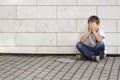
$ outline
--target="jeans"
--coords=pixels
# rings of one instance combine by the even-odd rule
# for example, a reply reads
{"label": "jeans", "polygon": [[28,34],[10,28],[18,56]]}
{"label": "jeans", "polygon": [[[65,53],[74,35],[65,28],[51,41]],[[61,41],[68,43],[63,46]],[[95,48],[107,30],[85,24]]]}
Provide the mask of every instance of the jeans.
{"label": "jeans", "polygon": [[99,55],[101,60],[102,58],[103,60],[105,53],[104,54],[105,46],[103,42],[101,41],[102,42],[98,42],[94,47],[90,47],[80,42],[79,41],[76,45],[77,49],[81,52],[86,59],[92,59],[92,55]]}

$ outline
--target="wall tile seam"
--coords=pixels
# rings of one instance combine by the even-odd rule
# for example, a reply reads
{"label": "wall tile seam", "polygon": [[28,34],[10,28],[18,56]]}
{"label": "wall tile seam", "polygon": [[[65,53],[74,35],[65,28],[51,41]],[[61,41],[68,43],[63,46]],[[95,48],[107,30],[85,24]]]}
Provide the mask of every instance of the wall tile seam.
{"label": "wall tile seam", "polygon": [[108,4],[109,5],[102,4],[104,5],[100,4],[96,4],[86,5],[82,4],[84,5],[78,5],[80,4],[76,5],[0,5],[1,6],[120,6],[120,4],[112,4],[114,5]]}
{"label": "wall tile seam", "polygon": [[96,14],[98,17],[98,7],[96,5]]}
{"label": "wall tile seam", "polygon": [[107,45],[104,47],[116,47],[116,48],[120,46],[114,46],[116,45],[110,46],[112,45]]}
{"label": "wall tile seam", "polygon": [[56,5],[56,20],[58,19],[58,11],[57,10],[58,10]]}
{"label": "wall tile seam", "polygon": [[[76,20],[74,19],[83,20],[87,20],[89,18],[60,18],[56,17],[58,18],[54,17],[56,18],[0,18],[0,20],[37,20],[35,19],[40,20]],[[116,18],[100,18],[100,20],[120,20],[120,18],[114,19]]]}
{"label": "wall tile seam", "polygon": [[21,45],[23,46],[18,45],[20,46],[15,45],[17,46],[0,46],[1,47],[44,47],[42,48],[46,47],[50,48],[51,47],[64,47],[62,48],[67,47],[75,47],[75,45],[73,46],[55,46],[57,45],[53,46],[38,46],[34,45],[30,46],[25,45],[27,46],[23,45],[25,46]]}
{"label": "wall tile seam", "polygon": [[[0,46],[1,47],[69,47],[67,46],[62,46],[50,45],[18,45],[10,46],[12,45],[8,46],[4,45],[6,46]],[[75,47],[73,46],[68,46],[71,47]]]}
{"label": "wall tile seam", "polygon": [[[76,46],[0,46],[0,47],[4,47],[2,48],[6,47],[10,48],[11,47],[19,47],[17,48],[21,47],[19,48],[24,47],[38,47],[36,48],[40,47],[44,47],[43,48],[47,47],[50,48],[48,47],[55,48],[56,47],[67,48],[65,47],[70,48],[76,48]],[[119,48],[120,46],[105,46],[106,48],[110,48],[114,47],[115,48]]]}
{"label": "wall tile seam", "polygon": [[14,45],[0,45],[0,47],[17,47]]}
{"label": "wall tile seam", "polygon": [[106,47],[120,47],[120,45],[106,45]]}
{"label": "wall tile seam", "polygon": [[36,32],[37,34],[38,25],[37,27],[38,23],[37,19],[35,20],[36,22],[35,26],[36,24]]}
{"label": "wall tile seam", "polygon": [[117,52],[119,55],[119,48],[120,46],[117,46]]}
{"label": "wall tile seam", "polygon": [[58,34],[56,32],[56,47],[58,47]]}
{"label": "wall tile seam", "polygon": [[[40,20],[72,20],[76,19],[81,20],[86,20],[90,17],[86,18],[60,18],[56,17],[58,18],[54,17],[56,18],[0,18],[0,20],[37,20],[35,19]],[[102,20],[116,20],[115,18],[99,18]],[[118,21],[119,19],[120,21],[120,18],[117,18]]]}
{"label": "wall tile seam", "polygon": [[[120,6],[120,5],[4,5],[7,6],[11,6],[24,7],[114,7],[117,6],[115,7],[119,6]],[[1,4],[0,6],[1,8]]]}
{"label": "wall tile seam", "polygon": [[37,51],[37,47],[35,47],[35,53],[39,52]]}
{"label": "wall tile seam", "polygon": [[120,32],[120,31],[118,31],[118,26],[119,28],[118,24],[118,20],[116,20],[116,32],[119,32]]}
{"label": "wall tile seam", "polygon": [[51,47],[55,48],[58,47],[63,48],[67,48],[65,47],[70,48],[74,48],[76,46],[35,46],[38,47],[44,47],[42,48],[46,47],[50,47],[53,48]]}
{"label": "wall tile seam", "polygon": [[76,18],[76,32],[79,32],[77,31],[78,29],[77,30],[78,26],[77,23],[78,25],[78,20]]}
{"label": "wall tile seam", "polygon": [[[100,20],[120,20],[120,19],[107,19],[109,18],[104,19],[100,18]],[[77,20],[87,20],[89,18],[77,18]],[[62,18],[61,17],[61,19],[62,19]],[[64,18],[63,17],[63,19],[64,19]]]}
{"label": "wall tile seam", "polygon": [[[56,45],[58,46],[54,45],[0,45],[0,47],[75,47],[76,44],[72,45]],[[114,46],[116,45],[107,45],[104,47],[120,47],[120,45]],[[77,40],[76,43],[78,42]]]}
{"label": "wall tile seam", "polygon": [[104,32],[107,33],[120,33],[120,32]]}
{"label": "wall tile seam", "polygon": [[14,47],[12,48],[17,48],[17,47],[19,48],[24,47],[22,48],[26,47],[24,48],[29,47],[30,47],[30,48],[35,46],[0,46],[1,47],[6,48],[6,47],[10,48]]}
{"label": "wall tile seam", "polygon": [[[116,31],[112,31],[112,32],[109,31],[104,31],[104,33],[120,33],[120,31],[117,32]],[[80,32],[79,31],[75,33],[86,33],[81,31]],[[73,31],[72,33],[74,33]],[[103,28],[103,27],[102,27]],[[104,30],[104,29],[103,30]]]}
{"label": "wall tile seam", "polygon": [[61,33],[65,34],[64,33],[70,34],[68,33],[77,33],[75,34],[81,33],[85,33],[83,32],[0,32],[1,34],[4,33],[2,34],[7,33],[12,33],[23,34],[28,33],[26,34],[31,33],[36,34],[34,33],[39,34],[44,34],[42,33],[49,34],[47,33],[53,34],[57,34],[55,33],[60,34],[58,33],[63,34]]}
{"label": "wall tile seam", "polygon": [[119,0],[116,0],[116,4],[119,5],[120,5],[119,2]]}
{"label": "wall tile seam", "polygon": [[49,6],[53,7],[57,7],[55,6],[60,7],[68,7],[66,6],[71,7],[69,6],[73,7],[71,6],[75,7],[73,6],[78,7],[80,7],[78,6],[82,7],[80,6],[85,7],[98,6],[120,6],[120,5],[0,5],[1,6],[12,6],[25,7],[31,7],[29,6],[33,7],[37,7],[41,6],[46,7],[51,7]]}
{"label": "wall tile seam", "polygon": [[[86,32],[0,32],[1,34],[8,33],[15,33],[19,34],[23,34],[27,33],[25,34],[31,33],[36,34],[34,33],[39,34],[44,34],[42,33],[49,34],[47,33],[53,34],[57,34],[55,33],[59,34],[63,34],[67,33],[65,34],[73,33],[77,33],[75,34],[81,33],[81,34]],[[105,34],[110,33],[115,33],[113,34],[117,33],[116,34],[118,33],[119,35],[120,32],[105,32]]]}
{"label": "wall tile seam", "polygon": [[78,5],[78,0],[76,0],[76,5]]}
{"label": "wall tile seam", "polygon": [[[26,52],[22,53],[24,52],[18,52],[12,51],[14,52],[0,52],[2,55],[2,53],[7,54],[39,54],[39,53],[38,53],[34,52],[36,53],[31,52],[27,53],[28,52],[24,53]],[[49,54],[51,53],[42,53],[44,54]],[[41,52],[40,55],[41,54],[42,54]],[[61,54],[62,54],[62,53],[61,52]],[[72,53],[71,52],[71,54],[72,54]]]}
{"label": "wall tile seam", "polygon": [[[102,20],[116,20],[116,18],[99,18]],[[117,20],[120,20],[120,18],[117,18]]]}
{"label": "wall tile seam", "polygon": [[38,0],[36,0],[36,5],[38,5]]}
{"label": "wall tile seam", "polygon": [[[1,19],[0,17],[0,20],[37,20],[35,19],[40,20],[77,20],[75,19],[81,20],[85,20],[89,18],[56,18],[58,19],[54,18],[5,18]],[[105,18],[105,20],[106,20],[106,19]],[[114,20],[114,19],[113,18],[113,20]]]}
{"label": "wall tile seam", "polygon": [[[35,19],[40,20],[77,20],[75,19],[80,20],[86,20],[90,17],[86,18],[56,18],[58,19],[54,18],[31,18],[33,19],[29,18],[2,18],[4,19],[0,18],[0,20],[37,20]],[[100,20],[120,20],[120,19],[114,19],[112,18],[113,19],[104,18],[106,19],[100,18]]]}
{"label": "wall tile seam", "polygon": [[[35,23],[36,27],[36,33],[37,31],[37,18],[36,21],[36,25]],[[37,55],[37,47],[35,48],[36,50],[35,49],[36,53]],[[37,0],[35,1],[37,2]],[[36,4],[37,4],[38,3],[36,3]]]}
{"label": "wall tile seam", "polygon": [[15,33],[15,46],[16,48],[17,40],[17,33]]}
{"label": "wall tile seam", "polygon": [[17,5],[16,7],[16,20],[17,18]]}
{"label": "wall tile seam", "polygon": [[[73,20],[77,19],[84,20],[89,19],[87,18],[82,19],[84,18],[0,18],[0,20],[37,20],[35,19],[40,20]],[[114,19],[103,19],[106,20],[116,20]],[[118,20],[120,20],[119,18]]]}
{"label": "wall tile seam", "polygon": [[61,32],[63,31],[59,32],[38,32],[40,31],[34,32],[13,32],[15,31],[11,32],[7,32],[3,31],[5,32],[0,32],[1,33],[52,33],[50,34],[55,33],[85,33],[83,32],[74,32],[76,31],[72,32],[74,31],[70,32]]}

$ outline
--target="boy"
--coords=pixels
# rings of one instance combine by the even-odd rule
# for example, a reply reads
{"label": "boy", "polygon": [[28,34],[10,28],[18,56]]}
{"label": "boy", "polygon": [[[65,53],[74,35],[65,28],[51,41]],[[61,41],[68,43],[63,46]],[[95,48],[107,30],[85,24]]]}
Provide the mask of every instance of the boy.
{"label": "boy", "polygon": [[105,48],[105,36],[103,31],[100,27],[99,24],[100,26],[100,19],[96,16],[91,16],[90,18],[89,16],[88,23],[88,29],[87,33],[82,36],[80,40],[81,41],[76,44],[77,49],[82,53],[81,57],[79,54],[79,59],[80,57],[83,58],[90,60],[93,60],[99,62],[101,58],[102,59],[103,59],[105,54],[104,52]]}

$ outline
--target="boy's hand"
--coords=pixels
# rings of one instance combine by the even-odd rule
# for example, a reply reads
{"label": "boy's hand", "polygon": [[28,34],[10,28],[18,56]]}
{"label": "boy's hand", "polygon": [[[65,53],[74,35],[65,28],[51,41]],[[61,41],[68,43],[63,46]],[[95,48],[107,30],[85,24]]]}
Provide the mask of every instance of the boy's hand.
{"label": "boy's hand", "polygon": [[97,32],[96,29],[96,27],[95,26],[91,26],[91,31],[93,32]]}
{"label": "boy's hand", "polygon": [[97,28],[94,23],[90,23],[88,26],[88,29],[92,31],[93,32],[97,32]]}

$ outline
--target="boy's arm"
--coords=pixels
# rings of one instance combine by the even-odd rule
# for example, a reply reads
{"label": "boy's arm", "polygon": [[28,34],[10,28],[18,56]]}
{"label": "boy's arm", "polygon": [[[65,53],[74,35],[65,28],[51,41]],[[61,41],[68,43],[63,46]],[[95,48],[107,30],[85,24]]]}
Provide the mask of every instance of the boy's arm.
{"label": "boy's arm", "polygon": [[87,39],[91,32],[91,30],[87,30],[89,31],[83,36],[82,37],[80,40],[80,42],[84,43],[86,39]]}
{"label": "boy's arm", "polygon": [[102,41],[103,37],[103,36],[100,35],[95,32],[97,31],[92,31],[97,41],[98,42]]}
{"label": "boy's arm", "polygon": [[102,41],[103,37],[104,36],[102,36],[98,34],[97,35],[97,30],[95,26],[92,24],[91,23],[90,29],[93,34],[95,37],[95,38],[97,41],[98,42]]}

